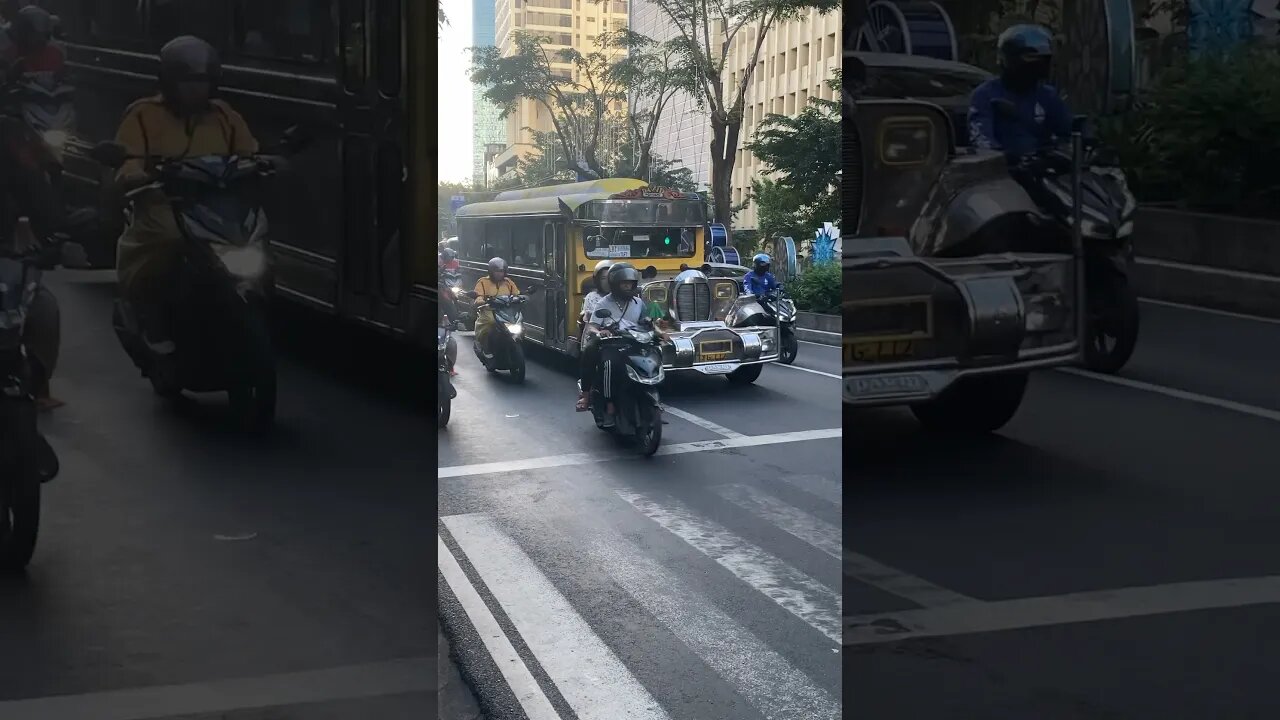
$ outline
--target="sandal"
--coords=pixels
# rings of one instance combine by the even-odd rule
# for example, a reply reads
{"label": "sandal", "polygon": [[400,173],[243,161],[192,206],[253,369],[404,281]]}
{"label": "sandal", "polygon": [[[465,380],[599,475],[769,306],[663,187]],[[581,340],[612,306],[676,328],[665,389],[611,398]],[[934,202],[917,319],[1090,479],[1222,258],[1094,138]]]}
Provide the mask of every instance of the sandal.
{"label": "sandal", "polygon": [[580,392],[580,395],[575,406],[576,412],[584,412],[588,410],[588,399],[586,395]]}

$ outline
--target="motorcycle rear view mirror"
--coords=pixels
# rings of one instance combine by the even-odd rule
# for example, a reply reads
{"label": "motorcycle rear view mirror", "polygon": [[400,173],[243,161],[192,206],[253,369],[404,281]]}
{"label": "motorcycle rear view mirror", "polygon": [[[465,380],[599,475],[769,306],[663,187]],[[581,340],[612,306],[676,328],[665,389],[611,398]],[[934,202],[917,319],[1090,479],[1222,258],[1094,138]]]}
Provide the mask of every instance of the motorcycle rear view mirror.
{"label": "motorcycle rear view mirror", "polygon": [[656,277],[658,272],[656,266],[650,265],[643,270],[641,274],[643,279],[650,279]]}
{"label": "motorcycle rear view mirror", "polygon": [[111,169],[117,170],[123,166],[128,159],[128,152],[122,145],[109,141],[96,144],[88,153],[89,157],[99,164]]}
{"label": "motorcycle rear view mirror", "polygon": [[66,242],[61,244],[60,249],[60,259],[59,263],[62,267],[70,269],[83,269],[91,267],[85,248],[81,244],[74,242]]}

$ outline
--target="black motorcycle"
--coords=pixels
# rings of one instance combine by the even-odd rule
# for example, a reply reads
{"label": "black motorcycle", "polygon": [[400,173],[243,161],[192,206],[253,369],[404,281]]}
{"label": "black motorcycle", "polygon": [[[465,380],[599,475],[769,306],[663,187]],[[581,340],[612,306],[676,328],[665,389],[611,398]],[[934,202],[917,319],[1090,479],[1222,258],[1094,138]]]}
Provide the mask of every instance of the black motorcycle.
{"label": "black motorcycle", "polygon": [[34,552],[38,534],[41,505],[41,485],[57,476],[60,468],[57,453],[38,430],[34,391],[41,372],[25,345],[24,334],[29,309],[42,280],[43,272],[58,266],[81,267],[85,265],[83,248],[57,237],[55,242],[37,243],[25,251],[0,253],[0,379],[3,395],[0,399],[0,572],[17,572],[26,567]]}
{"label": "black motorcycle", "polygon": [[[474,307],[477,312],[484,307],[490,309],[494,317],[483,347],[478,339],[473,340],[473,351],[489,373],[494,373],[500,370],[509,371],[516,382],[523,382],[526,374],[526,361],[522,345],[523,337],[523,308],[529,299],[527,294],[494,296]],[[477,297],[475,292],[466,292],[466,297],[473,298]],[[538,288],[529,288],[528,293],[536,292]]]}
{"label": "black motorcycle", "polygon": [[[638,327],[625,327],[619,322],[600,325],[610,334],[597,337],[602,353],[615,348],[621,350],[627,381],[622,388],[610,388],[615,408],[613,426],[606,426],[608,403],[602,392],[601,383],[613,382],[606,374],[592,389],[589,405],[597,427],[623,437],[633,437],[638,450],[645,456],[652,456],[658,449],[661,442],[663,424],[658,386],[664,379],[663,358],[657,333],[650,319],[645,318]],[[612,316],[608,308],[595,311],[596,320],[606,320]]]}
{"label": "black motorcycle", "polygon": [[457,389],[453,387],[447,350],[450,337],[450,327],[440,326],[438,330],[438,389],[437,393],[438,403],[437,425],[441,428],[446,427],[451,415],[451,402],[457,395]]}
{"label": "black motorcycle", "polygon": [[454,305],[460,317],[454,318],[456,328],[460,330],[467,329],[474,329],[474,309],[469,301],[470,295],[462,286],[462,274],[456,271],[446,270],[441,272],[443,291],[452,293]]}
{"label": "black motorcycle", "polygon": [[775,321],[779,329],[780,341],[779,362],[789,365],[794,363],[798,355],[798,340],[795,330],[797,311],[793,300],[788,296],[783,288],[780,286],[758,297],[758,301],[770,319],[770,325]]}
{"label": "black motorcycle", "polygon": [[[274,176],[282,157],[264,154],[253,157],[210,156],[161,161],[152,169],[157,180],[127,193],[126,198],[133,201],[143,193],[161,191],[167,196],[182,236],[181,260],[176,267],[168,335],[174,342],[156,345],[147,340],[136,308],[122,298],[115,303],[112,324],[123,347],[159,396],[173,398],[184,392],[228,392],[235,417],[246,427],[265,430],[275,422],[277,387],[276,364],[266,311],[271,285],[271,263],[267,223],[260,200],[264,183]],[[104,165],[118,170],[130,158],[122,146],[102,142],[90,155]],[[298,130],[292,127],[279,145],[281,153],[296,151],[306,144]]]}

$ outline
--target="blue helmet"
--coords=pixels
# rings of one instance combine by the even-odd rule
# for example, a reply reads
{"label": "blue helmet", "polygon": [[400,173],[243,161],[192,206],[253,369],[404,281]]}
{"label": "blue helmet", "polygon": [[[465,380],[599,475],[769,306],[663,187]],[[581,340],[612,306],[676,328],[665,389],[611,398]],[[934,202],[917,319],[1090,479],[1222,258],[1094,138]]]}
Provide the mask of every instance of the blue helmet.
{"label": "blue helmet", "polygon": [[1051,32],[1043,26],[1031,24],[1021,24],[1012,26],[1001,33],[997,41],[999,61],[1003,76],[1006,82],[1012,81],[1016,86],[1028,86],[1048,79],[1053,52],[1053,37]]}
{"label": "blue helmet", "polygon": [[770,270],[771,262],[771,257],[765,253],[758,253],[752,259],[755,271],[760,274],[764,274]]}

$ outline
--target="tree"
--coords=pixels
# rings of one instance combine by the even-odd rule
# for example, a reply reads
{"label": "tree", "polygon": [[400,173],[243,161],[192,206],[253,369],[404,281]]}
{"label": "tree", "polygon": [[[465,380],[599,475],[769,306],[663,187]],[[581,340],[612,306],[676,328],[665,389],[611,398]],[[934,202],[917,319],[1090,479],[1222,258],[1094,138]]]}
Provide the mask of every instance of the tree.
{"label": "tree", "polygon": [[[534,132],[534,151],[518,160],[516,170],[512,175],[497,183],[497,189],[511,189],[570,182],[576,178],[570,165],[559,151],[559,145],[555,141],[552,133]],[[629,137],[623,137],[615,152],[609,154],[605,161],[605,169],[610,177],[637,177],[655,186],[669,187],[687,192],[699,192],[691,170],[682,166],[680,160],[669,160],[648,151],[647,172],[643,178],[633,171],[637,168],[635,157],[641,151]],[[635,124],[628,122],[621,128],[625,133]]]}
{"label": "tree", "polygon": [[[602,178],[609,174],[599,155],[616,125],[609,120],[618,116],[614,108],[626,101],[626,89],[612,69],[615,63],[614,53],[599,50],[584,54],[572,47],[549,51],[543,43],[550,39],[520,30],[515,36],[515,52],[505,56],[497,47],[471,48],[472,57],[471,80],[483,90],[484,98],[502,108],[501,117],[505,118],[517,109],[519,100],[526,99],[543,106],[551,119],[560,148],[575,168]],[[551,63],[572,64],[573,69],[567,77],[564,70],[553,68]]]}
{"label": "tree", "polygon": [[[812,98],[798,116],[771,114],[761,121],[753,139],[744,146],[769,168],[768,177],[753,181],[752,195],[759,210],[761,230],[768,236],[779,233],[805,237],[823,222],[837,222],[841,215],[839,199],[841,160],[841,102]],[[837,70],[827,83],[833,90],[841,87],[841,73]]]}
{"label": "tree", "polygon": [[[712,127],[711,157],[712,163],[712,189],[716,219],[729,227],[732,220],[731,181],[737,152],[747,90],[752,84],[767,34],[781,22],[798,18],[808,9],[816,9],[824,14],[841,8],[841,0],[651,0],[674,25],[679,52],[677,66],[690,72],[697,80],[695,96],[709,114]],[[736,42],[751,43],[751,59],[734,83],[726,84],[726,65],[729,52]]]}
{"label": "tree", "polygon": [[438,24],[438,32],[442,30],[443,26],[449,24],[448,19],[444,11],[440,0],[437,0]]}

